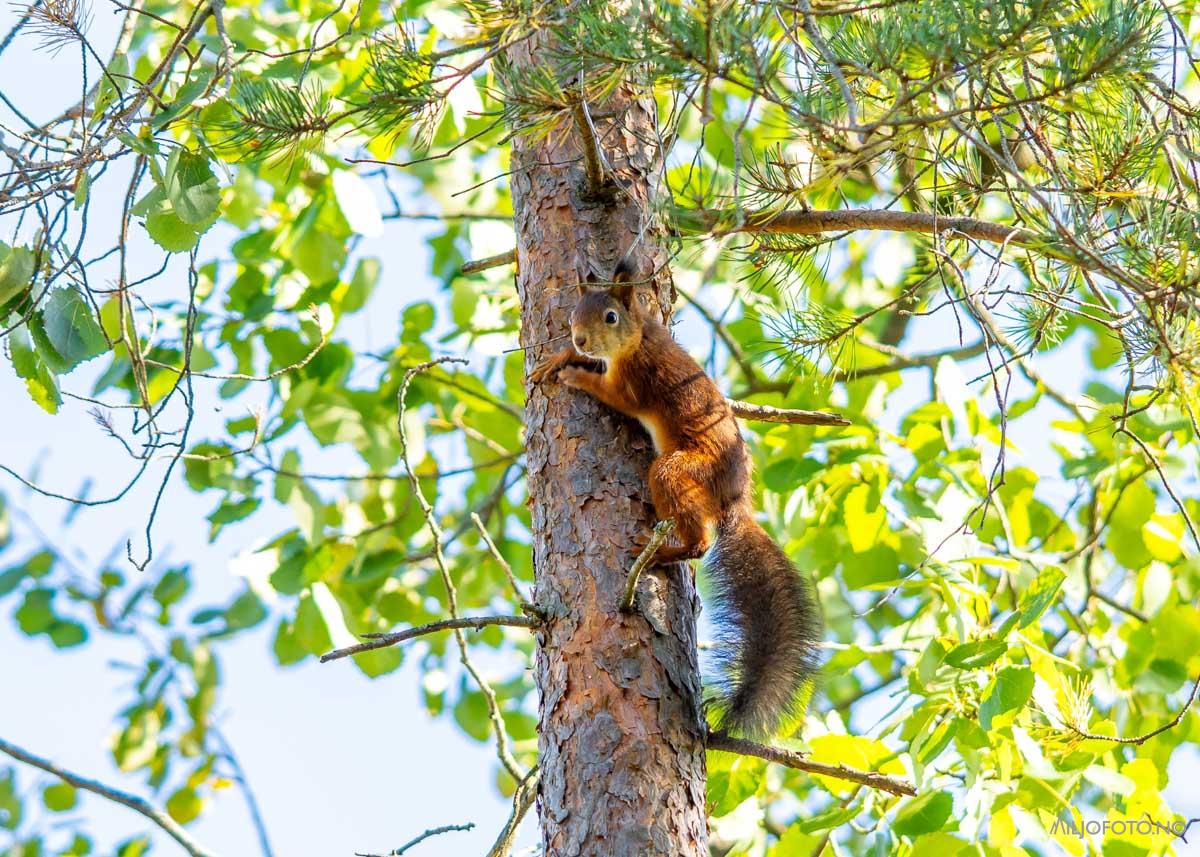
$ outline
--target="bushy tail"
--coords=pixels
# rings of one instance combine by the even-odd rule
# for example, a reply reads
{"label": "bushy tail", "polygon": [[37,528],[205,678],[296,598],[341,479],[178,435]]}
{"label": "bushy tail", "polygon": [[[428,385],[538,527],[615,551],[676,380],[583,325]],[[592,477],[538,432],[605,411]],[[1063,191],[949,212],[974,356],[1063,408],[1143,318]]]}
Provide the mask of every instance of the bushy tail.
{"label": "bushy tail", "polygon": [[729,510],[718,528],[716,542],[706,561],[715,592],[715,621],[720,639],[716,654],[725,673],[717,701],[720,711],[717,728],[759,740],[773,736],[784,722],[801,714],[818,667],[823,625],[820,608],[807,577],[800,573],[753,517],[750,509],[740,504]]}

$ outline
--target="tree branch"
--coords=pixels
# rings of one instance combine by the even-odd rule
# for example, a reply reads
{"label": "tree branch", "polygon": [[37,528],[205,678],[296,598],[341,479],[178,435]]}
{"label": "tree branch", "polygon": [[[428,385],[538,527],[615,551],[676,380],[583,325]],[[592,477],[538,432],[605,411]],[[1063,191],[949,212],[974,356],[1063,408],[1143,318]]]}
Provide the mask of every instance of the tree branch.
{"label": "tree branch", "polygon": [[170,836],[192,857],[215,857],[214,853],[202,847],[176,822],[167,814],[159,810],[142,797],[113,788],[95,780],[64,770],[53,763],[0,738],[0,751],[17,760],[56,776],[76,788],[96,794],[106,799],[123,805],[137,812],[155,824]]}
{"label": "tree branch", "polygon": [[726,399],[734,415],[742,419],[779,423],[834,426],[846,426],[851,424],[850,420],[840,415],[829,412],[782,408],[745,402],[732,399]]}
{"label": "tree branch", "polygon": [[682,233],[817,234],[846,231],[882,231],[933,234],[957,233],[964,237],[995,243],[1026,247],[1048,257],[1067,262],[1087,270],[1099,269],[1100,265],[1095,259],[1075,248],[1067,248],[1055,237],[1036,233],[1023,227],[1005,225],[969,217],[947,217],[925,212],[884,209],[865,209],[757,211],[694,209],[676,209],[671,216],[672,225]]}
{"label": "tree branch", "polygon": [[443,620],[391,633],[366,635],[369,639],[355,645],[331,651],[320,657],[320,662],[325,663],[368,651],[384,648],[428,634],[449,630],[473,629],[477,630],[494,625],[501,626],[533,628],[537,626],[537,620],[528,616],[505,615],[498,616],[466,617]]}
{"label": "tree branch", "polygon": [[588,185],[588,194],[594,198],[601,196],[608,181],[603,154],[600,148],[598,135],[585,102],[581,100],[573,109],[572,113],[581,141],[580,146],[583,155]]}
{"label": "tree branch", "polygon": [[507,857],[511,850],[521,822],[533,804],[538,792],[539,774],[536,764],[519,784],[513,798],[513,811],[486,857]]}
{"label": "tree branch", "polygon": [[664,541],[674,532],[676,524],[674,518],[668,518],[655,524],[650,537],[645,546],[633,563],[628,573],[624,592],[620,605],[621,612],[626,613],[632,612],[639,578],[641,573],[650,563]]}
{"label": "tree branch", "polygon": [[514,264],[517,260],[517,252],[515,248],[503,253],[477,260],[468,261],[462,265],[460,270],[463,275],[468,275],[480,272],[494,267],[498,267],[509,264]]}
{"label": "tree branch", "polygon": [[[812,235],[846,231],[882,231],[933,234],[957,233],[972,239],[1030,248],[1050,257],[1070,262],[1086,269],[1096,268],[1094,262],[1063,246],[1055,239],[1018,226],[1010,226],[968,217],[946,217],[924,212],[883,209],[796,210],[775,211],[763,210],[745,211],[713,209],[676,209],[670,216],[671,227],[684,234],[729,233]],[[517,261],[515,250],[463,264],[462,273],[468,274]]]}
{"label": "tree branch", "polygon": [[910,783],[880,773],[862,771],[841,765],[830,765],[811,761],[798,752],[733,737],[723,732],[713,732],[708,735],[707,745],[709,749],[753,756],[806,772],[853,782],[899,796],[916,796],[916,790]]}
{"label": "tree branch", "polygon": [[403,845],[389,852],[385,855],[376,855],[369,853],[355,852],[355,857],[399,857],[413,847],[431,837],[449,832],[468,831],[472,830],[476,825],[472,822],[458,825],[448,825],[427,830]]}
{"label": "tree branch", "polygon": [[1159,727],[1149,732],[1139,736],[1128,738],[1090,733],[1070,723],[1064,723],[1070,731],[1086,739],[1109,741],[1121,744],[1129,744],[1140,745],[1152,738],[1175,727],[1181,722],[1193,705],[1200,694],[1200,676],[1195,682],[1185,703],[1173,719]]}

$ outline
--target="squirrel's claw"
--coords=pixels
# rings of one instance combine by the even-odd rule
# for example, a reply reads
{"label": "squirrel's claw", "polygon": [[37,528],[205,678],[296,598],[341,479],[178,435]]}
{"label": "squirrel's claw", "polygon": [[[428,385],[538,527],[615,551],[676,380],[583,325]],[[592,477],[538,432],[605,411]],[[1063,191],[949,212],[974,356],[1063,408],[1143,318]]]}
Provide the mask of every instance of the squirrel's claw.
{"label": "squirrel's claw", "polygon": [[531,371],[528,376],[531,383],[536,384],[540,384],[550,379],[556,372],[560,368],[561,364],[551,358],[542,362]]}

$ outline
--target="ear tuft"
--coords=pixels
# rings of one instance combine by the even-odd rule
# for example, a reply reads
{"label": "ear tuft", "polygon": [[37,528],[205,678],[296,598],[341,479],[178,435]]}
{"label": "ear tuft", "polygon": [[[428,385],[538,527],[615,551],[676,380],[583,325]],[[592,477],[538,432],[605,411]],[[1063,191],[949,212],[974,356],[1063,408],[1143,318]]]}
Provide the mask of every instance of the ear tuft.
{"label": "ear tuft", "polygon": [[594,273],[589,271],[585,278],[580,280],[577,285],[579,295],[582,296],[587,293],[593,284],[597,282],[597,278]]}
{"label": "ear tuft", "polygon": [[626,256],[620,260],[613,274],[613,283],[626,283],[637,279],[637,272],[633,261]]}

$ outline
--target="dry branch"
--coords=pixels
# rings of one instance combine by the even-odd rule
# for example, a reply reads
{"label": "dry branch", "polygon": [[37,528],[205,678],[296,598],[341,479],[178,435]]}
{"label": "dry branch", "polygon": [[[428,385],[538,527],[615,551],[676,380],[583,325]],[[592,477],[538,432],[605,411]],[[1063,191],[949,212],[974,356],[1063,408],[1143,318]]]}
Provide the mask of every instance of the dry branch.
{"label": "dry branch", "polygon": [[836,426],[847,426],[851,424],[850,420],[837,414],[819,411],[780,408],[728,399],[728,403],[735,416],[744,419],[768,422],[794,424]]}
{"label": "dry branch", "polygon": [[832,765],[811,761],[801,753],[730,736],[724,733],[716,732],[709,734],[707,744],[709,749],[753,756],[806,772],[853,782],[898,796],[916,796],[916,790],[910,783],[884,774],[859,770],[840,765]]}
{"label": "dry branch", "polygon": [[625,589],[620,606],[621,611],[627,613],[632,611],[636,594],[637,584],[641,573],[650,563],[664,541],[675,531],[675,519],[671,518],[659,522],[654,526],[649,540],[632,565],[627,576]]}
{"label": "dry branch", "polygon": [[0,751],[17,760],[56,776],[76,788],[87,791],[134,810],[155,824],[172,838],[192,857],[215,857],[214,853],[202,847],[176,822],[167,814],[159,810],[142,797],[108,786],[98,781],[65,770],[51,762],[0,738]]}
{"label": "dry branch", "polygon": [[517,253],[515,248],[503,253],[477,260],[465,262],[460,268],[462,275],[468,275],[480,272],[492,268],[515,263],[517,259]]}
{"label": "dry branch", "polygon": [[321,656],[320,662],[325,663],[364,652],[388,647],[428,634],[449,630],[473,629],[478,630],[491,625],[533,628],[538,624],[536,619],[527,616],[502,615],[498,616],[468,617],[444,620],[391,633],[366,635],[370,638],[355,645],[331,651]]}
{"label": "dry branch", "polygon": [[366,853],[355,852],[355,857],[399,857],[415,846],[429,838],[449,832],[470,831],[476,826],[472,821],[461,825],[448,825],[436,828],[428,829],[405,844],[389,852],[385,855],[377,855]]}

